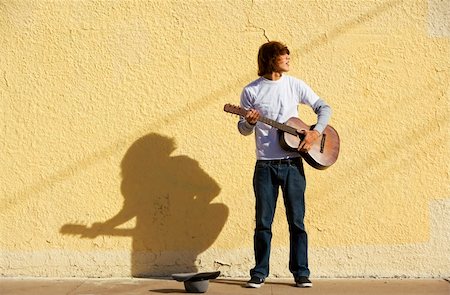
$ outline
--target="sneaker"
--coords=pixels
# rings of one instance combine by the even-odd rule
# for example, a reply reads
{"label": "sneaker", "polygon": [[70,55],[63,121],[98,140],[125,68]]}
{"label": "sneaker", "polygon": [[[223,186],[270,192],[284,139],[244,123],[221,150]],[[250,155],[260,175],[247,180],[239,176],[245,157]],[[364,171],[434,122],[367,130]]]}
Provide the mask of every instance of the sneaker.
{"label": "sneaker", "polygon": [[247,282],[246,286],[250,288],[260,288],[264,283],[264,279],[259,278],[259,277],[254,276]]}
{"label": "sneaker", "polygon": [[296,278],[295,277],[296,287],[305,288],[307,288],[312,287],[312,283],[309,279],[309,278],[305,276],[301,276]]}

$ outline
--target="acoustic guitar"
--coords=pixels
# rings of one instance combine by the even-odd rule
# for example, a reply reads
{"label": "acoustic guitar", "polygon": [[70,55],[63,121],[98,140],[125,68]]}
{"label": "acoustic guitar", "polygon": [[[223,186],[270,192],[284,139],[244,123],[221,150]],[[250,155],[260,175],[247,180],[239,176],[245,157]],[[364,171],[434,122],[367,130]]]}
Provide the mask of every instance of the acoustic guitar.
{"label": "acoustic guitar", "polygon": [[[299,152],[297,148],[304,137],[305,136],[299,132],[303,130],[313,130],[315,125],[310,126],[304,123],[301,119],[294,117],[290,118],[287,122],[281,123],[263,116],[260,116],[259,121],[278,129],[279,137],[279,142],[282,148],[287,151],[294,151],[299,153],[309,165],[316,169],[323,170],[334,164],[338,158],[340,146],[340,140],[337,131],[330,125],[327,126],[318,140],[314,142],[311,148],[308,152]],[[225,112],[234,114],[245,117],[247,110],[238,106],[227,104],[223,107]]]}

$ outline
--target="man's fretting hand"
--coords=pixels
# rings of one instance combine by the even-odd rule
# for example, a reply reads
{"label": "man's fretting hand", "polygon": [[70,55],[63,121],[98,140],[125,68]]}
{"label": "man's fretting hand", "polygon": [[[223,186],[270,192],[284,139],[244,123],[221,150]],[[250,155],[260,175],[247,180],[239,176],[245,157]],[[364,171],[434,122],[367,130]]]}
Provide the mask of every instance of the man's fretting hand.
{"label": "man's fretting hand", "polygon": [[251,110],[248,110],[245,116],[246,121],[250,124],[253,125],[255,125],[260,117],[260,116],[259,112],[253,109],[249,109]]}

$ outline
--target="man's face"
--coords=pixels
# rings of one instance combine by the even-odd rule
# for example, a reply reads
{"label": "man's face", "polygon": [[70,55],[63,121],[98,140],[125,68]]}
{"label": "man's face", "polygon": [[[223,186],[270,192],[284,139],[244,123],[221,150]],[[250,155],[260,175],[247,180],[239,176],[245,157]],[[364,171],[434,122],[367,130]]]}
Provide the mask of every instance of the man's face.
{"label": "man's face", "polygon": [[290,63],[290,58],[289,54],[286,53],[277,57],[276,64],[276,71],[281,73],[286,72],[287,72],[290,70],[290,66],[289,61]]}

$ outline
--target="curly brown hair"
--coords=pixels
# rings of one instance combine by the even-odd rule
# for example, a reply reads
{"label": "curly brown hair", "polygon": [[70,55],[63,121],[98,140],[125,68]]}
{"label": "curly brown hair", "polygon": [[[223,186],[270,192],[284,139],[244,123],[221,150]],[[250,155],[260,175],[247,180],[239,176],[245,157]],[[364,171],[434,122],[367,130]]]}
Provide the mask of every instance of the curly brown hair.
{"label": "curly brown hair", "polygon": [[275,70],[276,60],[278,56],[286,54],[290,54],[290,52],[286,45],[280,42],[274,41],[270,41],[260,46],[258,53],[258,75],[261,76],[271,73]]}

